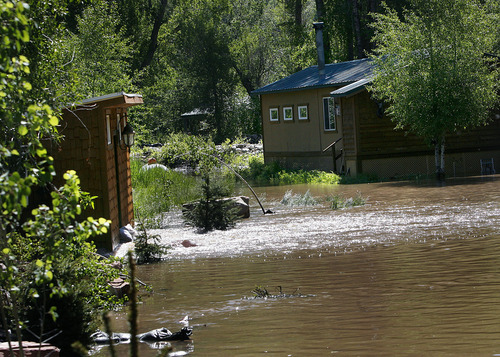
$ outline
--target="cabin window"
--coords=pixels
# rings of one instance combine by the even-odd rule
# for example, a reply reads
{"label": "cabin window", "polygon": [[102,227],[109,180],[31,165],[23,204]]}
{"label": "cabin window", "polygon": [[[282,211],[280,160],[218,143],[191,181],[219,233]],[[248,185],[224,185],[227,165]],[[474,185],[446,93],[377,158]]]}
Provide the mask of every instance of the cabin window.
{"label": "cabin window", "polygon": [[108,114],[106,114],[106,121],[107,139],[107,143],[109,146],[112,142],[111,130],[110,123],[110,115]]}
{"label": "cabin window", "polygon": [[308,106],[306,105],[301,105],[303,106],[298,106],[298,119],[301,120],[308,120]]}
{"label": "cabin window", "polygon": [[323,106],[324,126],[324,130],[327,131],[332,131],[336,130],[335,105],[334,98],[330,97],[325,97],[327,98],[323,98]]}
{"label": "cabin window", "polygon": [[285,121],[293,121],[293,108],[292,106],[288,106],[283,108],[283,117]]}
{"label": "cabin window", "polygon": [[279,121],[279,112],[278,108],[270,108],[269,111],[270,117],[270,121],[274,121],[275,122]]}

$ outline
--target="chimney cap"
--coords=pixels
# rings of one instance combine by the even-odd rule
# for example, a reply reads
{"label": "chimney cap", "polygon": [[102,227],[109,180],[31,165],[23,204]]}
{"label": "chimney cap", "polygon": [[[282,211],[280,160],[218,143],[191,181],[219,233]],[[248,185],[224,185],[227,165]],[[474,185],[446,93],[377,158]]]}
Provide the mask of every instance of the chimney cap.
{"label": "chimney cap", "polygon": [[324,22],[313,22],[313,25],[314,29],[319,30],[323,29],[324,25]]}

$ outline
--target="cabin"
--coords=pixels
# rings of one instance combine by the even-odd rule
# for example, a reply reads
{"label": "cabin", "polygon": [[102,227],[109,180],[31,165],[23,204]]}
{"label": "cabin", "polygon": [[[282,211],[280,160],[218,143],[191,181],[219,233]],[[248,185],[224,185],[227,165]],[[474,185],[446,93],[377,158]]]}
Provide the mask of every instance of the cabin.
{"label": "cabin", "polygon": [[60,143],[52,143],[49,152],[54,158],[54,167],[57,173],[54,184],[58,187],[63,184],[62,174],[70,169],[76,171],[81,181],[81,189],[93,196],[97,196],[94,202],[94,208],[84,212],[84,216],[101,217],[111,220],[111,226],[108,234],[96,237],[96,246],[112,250],[119,244],[119,229],[128,224],[133,224],[134,217],[133,210],[129,147],[133,144],[133,135],[130,136],[130,125],[128,125],[128,108],[143,103],[142,95],[128,94],[121,92],[88,99],[84,100],[76,105],[64,108],[63,117],[60,123],[59,132],[64,137]]}
{"label": "cabin", "polygon": [[[305,69],[253,91],[252,95],[260,95],[263,138],[264,157],[266,164],[277,160],[285,167],[292,169],[314,169],[354,175],[361,174],[376,175],[383,178],[401,178],[420,174],[431,175],[435,172],[434,149],[424,143],[423,139],[400,130],[395,130],[395,125],[384,112],[383,104],[373,100],[366,88],[373,74],[373,61],[367,58],[325,65],[318,48],[318,64]],[[500,163],[500,112],[492,113],[492,119],[488,126],[460,132],[446,138],[446,176],[453,177],[495,173],[495,163]],[[317,27],[317,45],[320,40]]]}

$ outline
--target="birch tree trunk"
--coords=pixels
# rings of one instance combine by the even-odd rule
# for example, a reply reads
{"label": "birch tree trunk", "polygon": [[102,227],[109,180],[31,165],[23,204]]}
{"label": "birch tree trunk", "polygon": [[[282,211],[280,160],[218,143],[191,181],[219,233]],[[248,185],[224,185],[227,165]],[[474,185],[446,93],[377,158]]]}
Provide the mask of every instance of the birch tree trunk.
{"label": "birch tree trunk", "polygon": [[443,138],[439,140],[436,140],[435,145],[435,158],[436,174],[436,178],[439,180],[444,180],[445,176],[445,139]]}

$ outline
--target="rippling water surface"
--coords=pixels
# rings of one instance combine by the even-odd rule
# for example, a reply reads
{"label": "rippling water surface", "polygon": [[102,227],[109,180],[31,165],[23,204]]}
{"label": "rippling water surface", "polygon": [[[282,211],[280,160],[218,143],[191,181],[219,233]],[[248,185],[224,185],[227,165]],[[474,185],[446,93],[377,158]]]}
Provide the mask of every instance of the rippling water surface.
{"label": "rippling water surface", "polygon": [[[211,356],[327,356],[334,355],[357,356],[387,355],[488,356],[500,355],[500,176],[447,181],[446,185],[405,183],[388,183],[345,186],[309,186],[275,187],[256,189],[265,206],[276,213],[263,216],[256,201],[252,199],[252,217],[230,230],[199,234],[184,226],[177,213],[169,217],[166,229],[157,231],[165,244],[173,245],[165,263],[137,267],[139,278],[154,287],[154,293],[144,297],[139,309],[139,328],[141,332],[164,326],[174,331],[183,327],[179,320],[189,314],[194,331],[192,341],[173,343],[174,355]],[[338,193],[350,198],[358,192],[369,200],[365,206],[333,211],[324,204],[311,207],[289,208],[278,203],[289,188],[296,193],[310,192],[318,199]],[[277,299],[254,299],[251,290],[257,286],[265,287],[270,293],[277,293],[280,285],[283,292],[296,296]],[[127,330],[125,312],[118,312],[113,322],[115,330]],[[141,356],[156,356],[157,350],[141,344]],[[180,242],[187,239],[198,246],[184,248]],[[119,346],[123,356],[127,346]]]}

